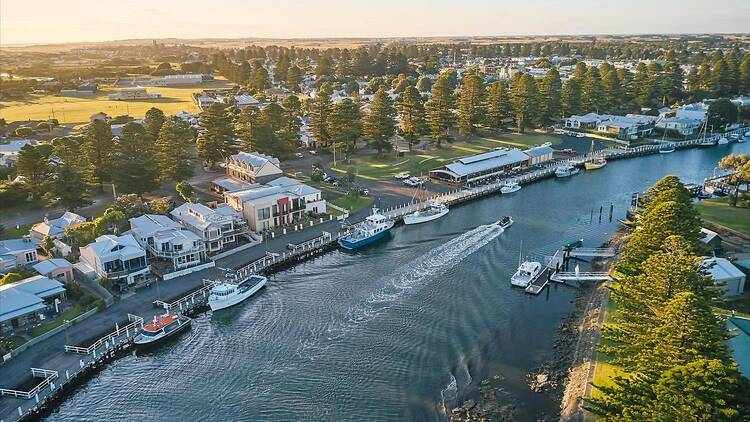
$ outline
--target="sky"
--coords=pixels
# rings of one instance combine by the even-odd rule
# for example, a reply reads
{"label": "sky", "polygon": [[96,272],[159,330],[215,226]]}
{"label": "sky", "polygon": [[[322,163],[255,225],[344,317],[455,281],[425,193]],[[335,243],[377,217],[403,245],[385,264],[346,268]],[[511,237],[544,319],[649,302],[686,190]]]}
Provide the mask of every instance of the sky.
{"label": "sky", "polygon": [[0,0],[0,44],[5,45],[162,38],[240,38],[244,37],[285,38],[447,36],[562,35],[591,34],[694,33],[750,33],[750,0],[450,0],[123,0]]}

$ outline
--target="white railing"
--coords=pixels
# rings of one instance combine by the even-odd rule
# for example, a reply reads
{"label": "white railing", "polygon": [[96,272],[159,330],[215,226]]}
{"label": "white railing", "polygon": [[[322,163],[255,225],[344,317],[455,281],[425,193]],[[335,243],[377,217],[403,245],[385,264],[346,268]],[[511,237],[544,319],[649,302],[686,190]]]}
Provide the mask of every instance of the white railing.
{"label": "white railing", "polygon": [[91,345],[87,347],[64,345],[65,352],[69,352],[83,354],[91,354],[96,355],[96,350],[103,345],[109,345],[111,340],[114,346],[114,340],[125,333],[127,338],[129,338],[136,335],[139,329],[142,329],[143,325],[143,318],[136,315],[128,314],[128,320],[131,322],[121,328],[118,323],[114,326],[116,330],[99,339]]}
{"label": "white railing", "polygon": [[185,309],[196,302],[196,297],[200,302],[207,297],[207,293],[218,283],[214,281],[205,279],[203,281],[204,286],[185,296],[173,302],[169,303],[159,300],[152,302],[157,306],[163,308],[168,311],[178,308],[181,310]]}
{"label": "white railing", "polygon": [[0,389],[0,396],[10,396],[18,398],[30,399],[36,396],[36,394],[43,388],[53,383],[51,382],[58,378],[58,372],[55,371],[37,368],[31,368],[32,376],[35,378],[43,378],[43,381],[42,381],[29,391],[22,391],[10,389]]}

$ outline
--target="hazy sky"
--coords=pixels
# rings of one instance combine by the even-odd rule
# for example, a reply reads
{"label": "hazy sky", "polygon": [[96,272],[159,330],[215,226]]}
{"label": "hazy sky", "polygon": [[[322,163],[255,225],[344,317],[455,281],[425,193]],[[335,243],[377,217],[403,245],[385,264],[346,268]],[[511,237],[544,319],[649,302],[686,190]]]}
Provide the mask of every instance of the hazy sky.
{"label": "hazy sky", "polygon": [[118,0],[0,0],[0,44],[99,41],[139,38],[271,37],[275,38],[494,35],[679,33],[715,32],[720,33],[750,32],[750,0],[414,0]]}

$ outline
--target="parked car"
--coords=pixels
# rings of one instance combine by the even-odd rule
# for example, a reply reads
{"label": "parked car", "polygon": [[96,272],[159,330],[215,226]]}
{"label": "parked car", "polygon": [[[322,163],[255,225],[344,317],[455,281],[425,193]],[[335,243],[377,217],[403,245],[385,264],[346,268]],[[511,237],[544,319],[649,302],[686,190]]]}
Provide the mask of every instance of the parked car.
{"label": "parked car", "polygon": [[299,158],[303,158],[305,156],[302,153],[298,152],[299,153],[295,153],[295,157]]}
{"label": "parked car", "polygon": [[317,155],[317,151],[315,150],[311,150],[309,151],[310,155],[316,156]]}
{"label": "parked car", "polygon": [[411,177],[407,179],[405,179],[403,183],[407,185],[407,186],[411,186],[413,187],[421,185],[424,183],[424,180],[418,177]]}
{"label": "parked car", "polygon": [[401,172],[393,176],[397,179],[406,179],[410,178],[410,176],[409,172]]}

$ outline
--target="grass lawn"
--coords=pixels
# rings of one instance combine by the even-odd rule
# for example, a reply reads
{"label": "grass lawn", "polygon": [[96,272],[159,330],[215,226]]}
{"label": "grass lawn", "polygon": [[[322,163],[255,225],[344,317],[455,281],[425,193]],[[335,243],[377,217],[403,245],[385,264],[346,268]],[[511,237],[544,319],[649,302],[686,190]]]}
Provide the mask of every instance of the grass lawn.
{"label": "grass lawn", "polygon": [[348,163],[340,163],[333,170],[344,174],[349,168],[353,169],[358,177],[374,180],[392,179],[395,174],[406,171],[414,176],[425,175],[431,170],[451,162],[457,158],[491,151],[499,147],[516,148],[526,149],[530,146],[550,142],[558,145],[561,141],[559,137],[543,134],[531,133],[529,134],[507,134],[487,136],[477,136],[464,141],[443,144],[442,149],[435,148],[427,152],[411,153],[405,153],[403,157],[399,157],[395,152],[387,153],[383,158],[377,158],[374,154],[366,157],[355,157]]}
{"label": "grass lawn", "polygon": [[701,201],[697,206],[698,211],[703,219],[729,228],[750,236],[750,208],[746,207],[731,207],[728,203],[728,198],[720,198]]}
{"label": "grass lawn", "polygon": [[[611,363],[610,362],[610,357],[603,353],[597,351],[597,359],[593,379],[593,384],[600,386],[612,386],[614,377],[617,375],[623,375],[624,373],[619,367]],[[605,311],[604,324],[612,326],[613,324],[614,317],[617,312],[618,306],[610,294]],[[596,388],[592,388],[592,396],[597,397],[601,395],[601,391]]]}
{"label": "grass lawn", "polygon": [[215,83],[181,87],[147,87],[148,93],[161,93],[161,98],[153,99],[118,101],[110,101],[106,95],[117,91],[118,87],[103,87],[94,97],[64,97],[52,95],[30,95],[29,99],[22,101],[0,102],[0,117],[9,122],[21,120],[42,120],[54,117],[62,123],[81,122],[88,122],[90,115],[102,111],[111,116],[123,115],[127,114],[136,118],[142,118],[147,110],[153,107],[159,108],[167,115],[174,114],[181,111],[198,112],[198,108],[192,99],[192,93],[205,89],[226,88],[230,84],[220,81]]}
{"label": "grass lawn", "polygon": [[750,293],[745,293],[735,297],[728,298],[718,304],[716,310],[723,314],[730,315],[734,310],[736,314],[750,319]]}
{"label": "grass lawn", "polygon": [[23,225],[16,228],[15,226],[11,227],[6,227],[4,231],[0,235],[0,240],[12,239],[16,239],[28,234],[32,224]]}
{"label": "grass lawn", "polygon": [[343,208],[348,209],[352,212],[355,212],[370,205],[373,201],[373,197],[365,197],[354,195],[347,194],[333,200],[331,203],[339,207]]}
{"label": "grass lawn", "polygon": [[84,313],[87,310],[76,303],[75,305],[68,309],[57,316],[54,321],[32,328],[32,336],[36,337],[45,333],[63,324],[67,320],[71,320]]}

